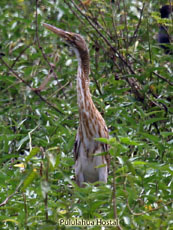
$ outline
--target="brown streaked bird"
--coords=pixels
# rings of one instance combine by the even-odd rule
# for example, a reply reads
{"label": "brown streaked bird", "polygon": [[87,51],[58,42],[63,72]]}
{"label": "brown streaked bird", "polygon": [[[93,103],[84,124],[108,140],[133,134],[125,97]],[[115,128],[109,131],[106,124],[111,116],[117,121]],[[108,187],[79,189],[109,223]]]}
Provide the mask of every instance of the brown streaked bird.
{"label": "brown streaked bird", "polygon": [[[101,181],[107,183],[108,171],[110,158],[108,154],[94,155],[99,153],[108,152],[108,145],[95,140],[95,138],[109,138],[108,130],[104,120],[102,116],[95,106],[92,99],[89,87],[89,77],[90,71],[89,56],[89,52],[86,43],[84,39],[81,35],[74,33],[65,31],[48,24],[44,23],[43,25],[48,29],[58,35],[66,41],[73,49],[76,55],[78,60],[77,83],[77,97],[79,112],[79,125],[77,133],[74,147],[75,169],[75,175],[77,184],[81,187],[83,187],[85,182],[92,182]],[[97,167],[101,165],[104,167]]]}

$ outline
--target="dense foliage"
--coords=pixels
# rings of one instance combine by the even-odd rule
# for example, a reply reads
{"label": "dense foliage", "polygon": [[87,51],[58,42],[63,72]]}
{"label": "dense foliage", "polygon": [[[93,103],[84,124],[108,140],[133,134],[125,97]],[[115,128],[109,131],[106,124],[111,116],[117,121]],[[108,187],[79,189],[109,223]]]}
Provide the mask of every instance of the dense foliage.
{"label": "dense foliage", "polygon": [[[173,109],[172,105],[173,91],[172,56],[164,54],[163,50],[157,44],[158,23],[166,23],[170,34],[173,30],[172,19],[161,20],[158,8],[166,1],[149,1],[89,0],[85,1],[75,0],[45,0],[41,1],[31,0],[16,0],[10,1],[0,0],[0,32],[1,36],[0,65],[0,175],[0,229],[66,229],[66,227],[58,227],[59,218],[110,219],[118,218],[120,223],[117,229],[164,229],[171,229],[172,219],[172,192],[173,158],[172,119]],[[68,31],[78,32],[84,36],[89,46],[91,61],[90,89],[96,106],[103,115],[110,131],[110,140],[100,139],[110,143],[111,164],[108,184],[97,187],[89,183],[85,188],[78,188],[74,181],[74,170],[73,147],[78,121],[78,111],[76,99],[76,80],[77,63],[76,58],[62,40],[42,26],[43,21]],[[76,227],[72,226],[67,229],[87,229],[87,227]],[[92,227],[90,229],[101,229],[100,225]]]}

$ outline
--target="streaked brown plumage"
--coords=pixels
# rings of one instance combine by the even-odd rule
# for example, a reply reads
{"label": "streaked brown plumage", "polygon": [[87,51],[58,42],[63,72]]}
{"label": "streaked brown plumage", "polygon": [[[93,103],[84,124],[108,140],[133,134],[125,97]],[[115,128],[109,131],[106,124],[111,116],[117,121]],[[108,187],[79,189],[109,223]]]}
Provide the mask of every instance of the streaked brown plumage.
{"label": "streaked brown plumage", "polygon": [[[79,111],[79,125],[76,137],[76,141],[74,147],[75,169],[76,180],[77,184],[81,187],[83,186],[83,182],[91,182],[102,181],[107,183],[108,170],[109,166],[109,154],[98,156],[94,156],[94,154],[100,153],[108,151],[108,145],[97,141],[94,139],[100,137],[109,138],[108,130],[104,120],[100,113],[96,108],[91,97],[89,86],[89,75],[90,71],[89,58],[89,54],[87,46],[85,41],[81,35],[65,31],[55,27],[48,24],[43,24],[45,27],[58,35],[64,39],[74,50],[78,59],[77,85],[77,96]],[[104,167],[96,168],[100,165],[104,165]]]}

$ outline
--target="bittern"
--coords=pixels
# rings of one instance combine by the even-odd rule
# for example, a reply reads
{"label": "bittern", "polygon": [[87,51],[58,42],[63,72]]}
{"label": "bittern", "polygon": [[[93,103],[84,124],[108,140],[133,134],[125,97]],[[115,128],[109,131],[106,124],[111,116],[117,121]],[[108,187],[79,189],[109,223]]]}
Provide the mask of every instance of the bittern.
{"label": "bittern", "polygon": [[89,87],[89,76],[90,72],[89,53],[87,45],[84,39],[81,35],[74,33],[65,31],[48,24],[42,24],[48,29],[64,39],[64,41],[70,45],[74,51],[76,55],[78,61],[77,80],[77,98],[79,113],[79,126],[77,131],[76,140],[74,145],[75,173],[76,182],[80,187],[84,187],[84,182],[88,182],[92,183],[98,181],[107,183],[109,163],[108,145],[95,140],[95,138],[109,138],[108,130],[105,122],[102,116],[95,106],[95,105],[92,99]]}
{"label": "bittern", "polygon": [[[159,26],[158,41],[160,45],[160,47],[164,49],[165,54],[173,54],[173,52],[169,46],[170,42],[171,44],[171,39],[169,33],[168,34],[168,29],[165,25],[161,25]],[[164,5],[160,10],[161,18],[169,18],[170,13],[171,14],[173,7],[173,6],[169,5]]]}

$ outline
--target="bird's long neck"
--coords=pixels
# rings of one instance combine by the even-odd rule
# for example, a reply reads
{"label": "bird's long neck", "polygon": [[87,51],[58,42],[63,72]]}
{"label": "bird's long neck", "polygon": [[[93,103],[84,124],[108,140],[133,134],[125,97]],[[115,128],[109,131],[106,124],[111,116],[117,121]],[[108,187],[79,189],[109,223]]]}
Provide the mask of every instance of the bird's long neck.
{"label": "bird's long neck", "polygon": [[89,75],[90,71],[89,60],[89,55],[88,51],[79,53],[79,51],[76,51],[76,53],[78,60],[78,64],[77,81],[77,95],[79,111],[83,111],[87,112],[88,109],[89,111],[89,107],[92,103],[93,105],[89,88]]}

